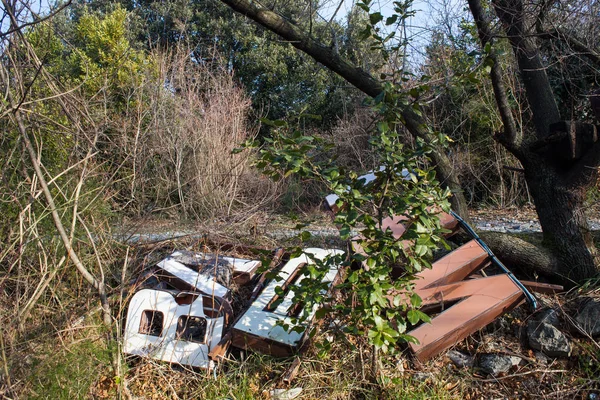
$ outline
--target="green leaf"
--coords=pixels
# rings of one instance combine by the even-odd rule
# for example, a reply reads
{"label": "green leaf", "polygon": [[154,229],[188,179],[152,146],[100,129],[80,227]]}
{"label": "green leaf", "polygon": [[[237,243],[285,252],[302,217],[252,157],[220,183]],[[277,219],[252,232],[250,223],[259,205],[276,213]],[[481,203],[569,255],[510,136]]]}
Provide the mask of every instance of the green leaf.
{"label": "green leaf", "polygon": [[301,240],[305,242],[309,240],[312,236],[310,232],[306,231],[303,231],[300,236]]}
{"label": "green leaf", "polygon": [[416,308],[420,307],[422,303],[422,299],[421,298],[417,293],[413,293],[411,296],[410,301],[412,306]]}
{"label": "green leaf", "polygon": [[407,318],[409,322],[413,325],[417,324],[420,320],[419,316],[416,310],[409,310],[407,314]]}
{"label": "green leaf", "polygon": [[375,326],[379,329],[377,330],[382,331],[384,327],[384,322],[382,318],[379,315],[375,315],[374,318]]}
{"label": "green leaf", "polygon": [[370,14],[369,17],[370,22],[372,25],[376,25],[378,23],[383,20],[383,16],[380,12],[377,12]]}
{"label": "green leaf", "polygon": [[415,253],[417,256],[418,257],[422,257],[427,254],[428,250],[428,247],[423,245],[416,245],[415,248]]}
{"label": "green leaf", "polygon": [[363,3],[364,2],[360,2],[356,5],[368,13],[370,10],[369,6],[368,5]]}

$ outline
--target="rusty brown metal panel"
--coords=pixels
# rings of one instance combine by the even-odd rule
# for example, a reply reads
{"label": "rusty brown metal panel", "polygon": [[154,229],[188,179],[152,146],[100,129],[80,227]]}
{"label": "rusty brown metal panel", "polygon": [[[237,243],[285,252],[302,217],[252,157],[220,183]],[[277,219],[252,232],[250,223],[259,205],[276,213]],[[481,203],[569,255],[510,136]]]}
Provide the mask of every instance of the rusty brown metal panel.
{"label": "rusty brown metal panel", "polygon": [[436,286],[443,285],[447,283],[460,281],[472,273],[486,264],[488,259],[488,253],[474,240],[472,240],[448,254],[432,264],[432,268],[423,270],[418,274],[415,283],[415,290]]}
{"label": "rusty brown metal panel", "polygon": [[298,350],[296,347],[289,346],[282,343],[271,340],[267,338],[240,331],[234,329],[232,332],[232,339],[231,344],[235,347],[243,349],[250,350],[272,355],[276,357],[288,357],[295,354]]}
{"label": "rusty brown metal panel", "polygon": [[518,305],[524,298],[523,292],[505,275],[498,275],[479,279],[474,279],[428,289],[419,292],[425,300],[423,304],[429,304],[461,300],[432,319],[431,323],[423,324],[408,333],[418,340],[419,344],[410,344],[411,350],[420,361],[425,361],[482,328],[504,313]]}
{"label": "rusty brown metal panel", "polygon": [[[408,218],[404,216],[392,216],[384,219],[381,226],[382,230],[390,229],[396,239],[402,236],[406,230],[406,228],[410,222]],[[451,234],[458,229],[458,222],[452,215],[443,212],[438,214],[438,216],[440,219],[440,223],[442,227],[451,231]]]}
{"label": "rusty brown metal panel", "polygon": [[[381,227],[384,231],[388,229],[391,230],[394,237],[399,238],[403,235],[410,221],[406,216],[392,216],[383,219]],[[443,212],[438,215],[440,219],[441,226],[446,229],[450,230],[449,236],[456,232],[458,228],[458,221],[451,215]],[[357,236],[350,240],[352,251],[356,253],[363,254],[365,253],[358,242],[363,237]],[[409,240],[404,240],[399,242],[405,249],[413,244],[413,242]]]}

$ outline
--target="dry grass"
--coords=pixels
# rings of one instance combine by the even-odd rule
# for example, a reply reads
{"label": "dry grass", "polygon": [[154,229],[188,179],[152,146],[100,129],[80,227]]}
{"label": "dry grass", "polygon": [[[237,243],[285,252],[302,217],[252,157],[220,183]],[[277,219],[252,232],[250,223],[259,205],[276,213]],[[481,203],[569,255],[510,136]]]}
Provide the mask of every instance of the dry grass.
{"label": "dry grass", "polygon": [[[135,358],[123,359],[119,352],[119,334],[126,310],[128,282],[146,268],[177,248],[218,250],[217,239],[234,244],[245,244],[239,232],[252,225],[251,220],[227,229],[226,224],[195,229],[200,233],[210,230],[216,239],[208,242],[200,236],[173,241],[113,247],[112,253],[103,253],[107,268],[107,282],[111,288],[114,324],[110,333],[103,327],[94,293],[64,271],[34,309],[22,332],[15,324],[15,320],[7,317],[15,302],[2,293],[3,339],[1,348],[4,359],[3,370],[8,372],[8,379],[3,379],[2,395],[8,398],[88,398],[111,399],[116,397],[158,399],[252,399],[269,398],[269,392],[276,388],[302,387],[302,399],[385,399],[582,398],[598,387],[598,361],[600,354],[598,343],[572,332],[575,350],[570,358],[541,364],[524,343],[521,334],[529,316],[525,308],[519,308],[458,345],[457,349],[477,355],[488,352],[510,352],[524,357],[523,363],[505,375],[492,378],[473,370],[456,368],[444,355],[417,367],[405,356],[383,357],[378,373],[373,371],[371,350],[364,340],[333,340],[331,353],[324,357],[318,357],[318,348],[309,345],[301,356],[302,362],[297,377],[289,386],[282,381],[282,375],[293,361],[233,349],[224,363],[216,371],[216,376],[203,370],[195,370],[150,360]],[[563,318],[574,314],[575,300],[583,293],[572,293],[566,296],[543,298],[544,303],[564,308]],[[267,248],[273,248],[277,243],[259,233],[253,240]],[[316,341],[328,340],[330,333],[321,328]],[[600,296],[599,289],[587,288],[585,295]],[[126,257],[125,279],[121,280],[123,261]],[[39,275],[32,275],[31,285]],[[235,253],[247,257],[250,253]]]}
{"label": "dry grass", "polygon": [[[250,99],[234,81],[233,75],[218,62],[200,63],[192,61],[189,49],[180,46],[170,52],[155,51],[152,56],[157,73],[149,75],[135,92],[134,98],[119,129],[121,143],[130,171],[128,192],[123,194],[129,199],[122,207],[138,208],[138,214],[165,212],[187,218],[196,217],[228,216],[242,208],[250,214],[272,200],[276,192],[274,184],[257,173],[250,165],[251,151],[233,154],[233,150],[256,135],[257,127],[252,128],[248,118],[251,108]],[[215,61],[220,56],[213,52],[210,57]]]}

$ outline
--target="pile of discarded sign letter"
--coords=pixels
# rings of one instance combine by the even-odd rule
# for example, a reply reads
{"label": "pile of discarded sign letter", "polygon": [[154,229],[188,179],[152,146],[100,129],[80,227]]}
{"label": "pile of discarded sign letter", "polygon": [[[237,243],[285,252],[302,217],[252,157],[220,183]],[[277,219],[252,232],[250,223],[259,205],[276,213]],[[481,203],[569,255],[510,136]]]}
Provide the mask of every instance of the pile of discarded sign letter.
{"label": "pile of discarded sign letter", "polygon": [[[258,276],[259,261],[210,254],[177,251],[159,263],[144,279],[140,289],[131,297],[127,317],[123,349],[125,353],[209,369],[224,356],[229,346],[258,351],[278,356],[288,356],[297,352],[306,336],[294,330],[286,331],[281,327],[303,311],[301,307],[292,305],[295,286],[301,284],[303,277],[300,272],[303,266],[342,251],[308,248],[302,256],[286,260],[281,250],[274,252],[269,270],[278,270],[282,281],[266,280],[266,272]],[[440,213],[441,223],[451,234],[462,228],[474,238],[432,264],[432,268],[419,273],[414,290],[423,300],[423,306],[429,312],[439,312],[432,319],[430,324],[422,324],[408,333],[419,341],[408,346],[418,360],[425,361],[485,326],[526,299],[535,308],[535,300],[529,291],[554,292],[561,290],[559,286],[528,282],[519,282],[496,258],[470,227],[455,214]],[[232,308],[232,284],[241,285],[256,283],[247,305],[235,317]],[[405,231],[406,218],[390,217],[383,222],[382,229],[390,229],[399,239]],[[323,279],[332,289],[342,276],[340,269],[334,265]],[[491,263],[501,266],[503,273],[491,276],[475,274]],[[336,196],[328,196],[327,201],[332,211],[336,211]],[[352,250],[359,253],[362,249],[352,240]],[[314,316],[316,308],[308,313]]]}
{"label": "pile of discarded sign letter", "polygon": [[[123,351],[128,354],[148,357],[169,362],[210,369],[225,353],[230,345],[245,349],[261,351],[277,356],[288,356],[294,354],[303,342],[305,332],[287,331],[277,322],[287,323],[303,311],[302,307],[292,307],[293,287],[301,283],[303,277],[300,271],[303,266],[341,251],[307,248],[301,256],[287,260],[277,274],[284,280],[265,281],[266,272],[259,276],[248,305],[235,320],[230,302],[232,298],[231,286],[247,284],[261,265],[260,261],[184,251],[177,251],[157,264],[155,268],[143,277],[138,289],[130,300],[125,328]],[[322,281],[332,286],[339,280],[340,269],[333,265]],[[283,257],[283,251],[276,251],[273,258],[272,267],[277,267]],[[308,315],[315,315],[316,307]]]}

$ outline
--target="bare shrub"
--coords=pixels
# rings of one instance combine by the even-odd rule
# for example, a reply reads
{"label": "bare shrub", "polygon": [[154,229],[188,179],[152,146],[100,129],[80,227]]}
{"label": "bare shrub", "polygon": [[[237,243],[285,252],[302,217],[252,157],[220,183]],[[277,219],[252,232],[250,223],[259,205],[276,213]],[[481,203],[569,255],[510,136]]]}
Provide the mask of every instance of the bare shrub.
{"label": "bare shrub", "polygon": [[[170,210],[181,211],[184,217],[229,216],[241,206],[255,208],[272,200],[274,193],[274,186],[254,172],[250,165],[250,152],[232,153],[242,142],[256,135],[257,130],[251,127],[247,117],[251,109],[251,101],[241,88],[235,84],[232,73],[228,71],[218,62],[207,63],[193,61],[185,47],[179,47],[171,52],[155,51],[152,58],[156,64],[154,77],[151,73],[137,93],[139,108],[130,110],[130,118],[124,129],[134,132],[121,136],[128,139],[127,148],[132,159],[131,200],[135,199],[139,208],[146,211],[159,211]],[[213,59],[217,59],[219,55],[213,54]]]}
{"label": "bare shrub", "polygon": [[340,165],[352,170],[361,171],[370,170],[378,167],[378,156],[371,151],[369,141],[375,127],[376,115],[373,111],[365,107],[356,107],[354,114],[344,114],[338,121],[331,132],[331,138],[335,146],[334,153],[338,160]]}

